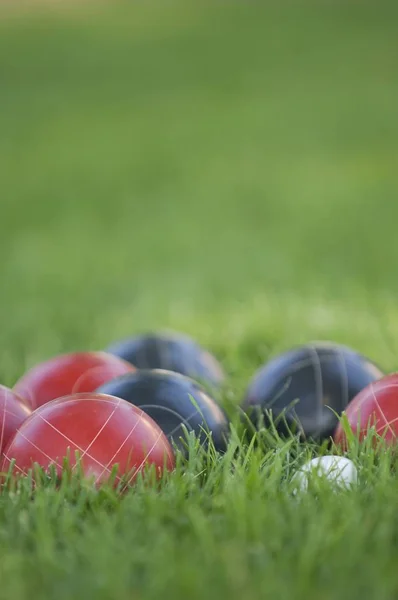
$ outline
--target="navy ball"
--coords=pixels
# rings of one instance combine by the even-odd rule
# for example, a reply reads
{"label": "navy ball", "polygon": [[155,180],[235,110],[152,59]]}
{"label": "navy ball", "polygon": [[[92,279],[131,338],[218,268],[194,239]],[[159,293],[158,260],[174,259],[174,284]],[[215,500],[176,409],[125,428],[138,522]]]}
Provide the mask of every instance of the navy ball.
{"label": "navy ball", "polygon": [[225,377],[222,367],[215,357],[200,346],[197,342],[182,334],[164,332],[166,333],[152,333],[138,336],[123,340],[108,347],[105,351],[124,359],[140,369],[162,369],[186,375],[195,380],[211,387],[218,387],[223,384]]}
{"label": "navy ball", "polygon": [[159,425],[170,441],[174,442],[180,449],[184,450],[186,443],[186,437],[182,425],[185,425],[188,432],[193,431],[200,440],[202,445],[207,446],[208,434],[210,432],[216,450],[224,451],[226,447],[229,428],[229,422],[226,415],[219,405],[211,398],[197,382],[183,375],[165,370],[148,370],[144,369],[115,379],[99,387],[95,392],[119,397],[139,407],[145,412]]}
{"label": "navy ball", "polygon": [[259,416],[264,416],[264,424],[269,424],[268,415],[270,414],[274,423],[281,434],[285,434],[290,431],[300,433],[302,437],[320,441],[331,437],[338,423],[338,417],[352,399],[367,385],[383,376],[383,372],[371,361],[359,353],[347,347],[327,342],[319,342],[295,348],[276,357],[262,367],[254,376],[248,387],[242,405],[243,410],[249,415],[254,424],[258,426]]}

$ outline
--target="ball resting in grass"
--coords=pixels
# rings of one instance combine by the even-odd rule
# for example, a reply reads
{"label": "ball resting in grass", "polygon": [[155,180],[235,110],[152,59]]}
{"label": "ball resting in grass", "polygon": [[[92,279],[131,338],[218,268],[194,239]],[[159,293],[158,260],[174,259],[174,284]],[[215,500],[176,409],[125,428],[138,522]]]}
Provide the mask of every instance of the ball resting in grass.
{"label": "ball resting in grass", "polygon": [[334,487],[338,489],[348,489],[354,486],[357,482],[357,470],[353,462],[348,458],[336,456],[321,456],[313,459],[307,463],[297,472],[293,478],[294,488],[294,493],[307,491],[310,486],[320,479],[328,481]]}
{"label": "ball resting in grass", "polygon": [[347,449],[349,445],[349,438],[356,438],[364,440],[373,427],[375,434],[372,444],[377,445],[377,436],[381,436],[387,445],[393,445],[397,444],[398,428],[398,373],[391,373],[366,387],[350,402],[345,411],[345,416],[348,427],[344,427],[342,421],[338,423],[334,436],[335,443],[343,449]]}
{"label": "ball resting in grass", "polygon": [[225,382],[225,376],[222,366],[213,355],[188,336],[177,332],[161,331],[125,339],[113,344],[107,348],[107,352],[129,362],[139,369],[160,369],[183,374],[211,388],[218,388]]}
{"label": "ball resting in grass", "polygon": [[145,411],[162,429],[170,442],[174,443],[185,453],[186,437],[184,429],[188,432],[193,432],[203,447],[208,447],[209,435],[211,435],[212,443],[217,451],[225,451],[229,434],[229,421],[223,409],[197,382],[183,375],[174,372],[158,369],[142,369],[135,372],[115,379],[103,385],[96,390],[97,393],[106,394],[121,398]]}
{"label": "ball resting in grass", "polygon": [[[153,466],[157,478],[161,478],[164,470],[173,470],[175,462],[174,453],[161,429],[147,414],[137,407],[119,398],[96,394],[76,394],[49,402],[33,412],[22,424],[5,448],[0,470],[7,474],[12,464],[12,473],[17,476],[27,476],[36,463],[47,473],[55,470],[57,477],[61,478],[67,458],[72,472],[79,473],[99,486],[110,481],[116,486],[121,485],[125,490],[133,483],[139,474],[143,474],[146,469]],[[116,477],[112,477],[114,469]]]}
{"label": "ball resting in grass", "polygon": [[24,399],[19,396],[12,390],[4,386],[0,385],[0,456],[8,443],[17,430],[22,424],[31,414],[31,409],[25,405]]}
{"label": "ball resting in grass", "polygon": [[261,417],[267,427],[270,417],[281,435],[299,434],[303,439],[313,439],[317,441],[329,440],[333,434],[338,423],[338,418],[349,403],[359,392],[372,382],[381,378],[384,374],[373,362],[350,348],[327,342],[316,342],[294,348],[275,357],[256,372],[247,389],[241,408],[250,418],[255,426],[261,425]]}
{"label": "ball resting in grass", "polygon": [[73,352],[56,356],[34,366],[23,375],[14,386],[14,391],[24,399],[30,407],[34,410],[50,401],[72,394],[81,393],[91,393],[99,386],[110,380],[127,373],[135,371],[134,367],[126,361],[105,352]]}

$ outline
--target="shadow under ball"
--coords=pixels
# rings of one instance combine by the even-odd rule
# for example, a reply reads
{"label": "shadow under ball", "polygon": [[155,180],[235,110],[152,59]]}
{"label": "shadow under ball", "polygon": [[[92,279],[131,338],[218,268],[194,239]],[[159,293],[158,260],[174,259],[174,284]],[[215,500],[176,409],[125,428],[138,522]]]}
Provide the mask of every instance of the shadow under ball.
{"label": "shadow under ball", "polygon": [[130,338],[113,344],[107,348],[107,352],[124,359],[139,369],[161,369],[180,373],[200,382],[215,387],[221,386],[226,378],[221,365],[213,355],[201,347],[196,341],[185,335],[172,332],[162,332],[160,333],[151,333]]}
{"label": "shadow under ball", "polygon": [[321,441],[332,436],[339,421],[335,413],[340,416],[351,400],[370,383],[383,377],[383,372],[367,358],[348,347],[326,342],[317,342],[292,349],[278,356],[263,366],[254,376],[248,387],[242,406],[243,410],[248,414],[254,425],[258,426],[259,417],[262,412],[265,424],[270,423],[266,414],[269,410],[274,423],[280,434],[284,435],[290,431],[300,433],[305,438]]}
{"label": "shadow under ball", "polygon": [[166,435],[170,442],[172,440],[183,452],[185,448],[186,437],[182,424],[184,424],[188,432],[194,431],[203,446],[207,446],[208,432],[210,432],[216,450],[225,451],[229,429],[229,421],[223,410],[204,390],[197,382],[183,375],[165,370],[156,369],[150,370],[144,369],[128,375],[119,377],[105,384],[97,389],[97,393],[107,394],[121,398],[139,407],[157,423]]}

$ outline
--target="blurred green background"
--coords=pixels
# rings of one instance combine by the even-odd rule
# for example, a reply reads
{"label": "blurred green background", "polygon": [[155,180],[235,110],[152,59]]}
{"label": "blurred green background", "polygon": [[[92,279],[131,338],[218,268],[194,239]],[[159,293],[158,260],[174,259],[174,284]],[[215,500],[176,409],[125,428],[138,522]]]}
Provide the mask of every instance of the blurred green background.
{"label": "blurred green background", "polygon": [[81,348],[101,348],[117,338],[149,328],[168,327],[185,330],[215,351],[224,361],[231,375],[243,383],[256,365],[277,349],[312,338],[329,338],[354,345],[392,369],[398,366],[397,268],[398,172],[398,5],[395,1],[365,2],[219,2],[74,4],[3,6],[0,11],[0,140],[1,224],[0,377],[8,385],[28,366],[56,352]]}

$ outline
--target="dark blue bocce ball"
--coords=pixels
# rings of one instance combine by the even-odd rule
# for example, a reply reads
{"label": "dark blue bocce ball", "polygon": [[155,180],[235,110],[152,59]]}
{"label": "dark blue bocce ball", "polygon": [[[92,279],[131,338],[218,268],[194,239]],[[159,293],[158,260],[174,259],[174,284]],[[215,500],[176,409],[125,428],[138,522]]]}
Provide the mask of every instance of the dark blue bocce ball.
{"label": "dark blue bocce ball", "polygon": [[186,335],[170,332],[160,332],[141,335],[120,341],[108,347],[105,351],[124,359],[140,369],[162,369],[186,375],[199,382],[213,388],[219,387],[224,383],[225,377],[222,367],[214,356],[204,349],[195,341]]}
{"label": "dark blue bocce ball", "polygon": [[367,385],[383,376],[382,371],[371,361],[357,352],[347,347],[327,342],[319,342],[295,348],[281,354],[266,364],[255,374],[248,387],[241,407],[257,427],[262,417],[265,426],[269,425],[270,417],[280,434],[285,435],[289,432],[298,433],[302,438],[318,441],[331,438],[338,423],[338,418],[352,399]]}
{"label": "dark blue bocce ball", "polygon": [[197,382],[183,375],[165,370],[149,370],[143,369],[122,377],[117,378],[99,387],[96,392],[119,397],[139,407],[145,412],[159,425],[170,441],[173,441],[183,451],[186,447],[186,437],[182,425],[185,425],[188,432],[194,432],[203,446],[207,447],[210,433],[216,450],[221,452],[225,450],[228,438],[229,426],[228,418],[222,409],[204,390]]}

